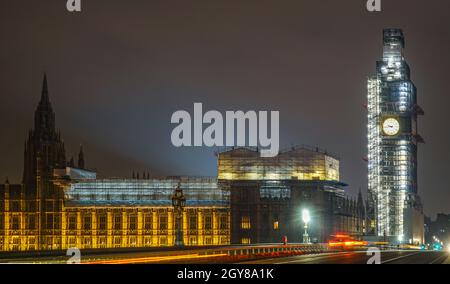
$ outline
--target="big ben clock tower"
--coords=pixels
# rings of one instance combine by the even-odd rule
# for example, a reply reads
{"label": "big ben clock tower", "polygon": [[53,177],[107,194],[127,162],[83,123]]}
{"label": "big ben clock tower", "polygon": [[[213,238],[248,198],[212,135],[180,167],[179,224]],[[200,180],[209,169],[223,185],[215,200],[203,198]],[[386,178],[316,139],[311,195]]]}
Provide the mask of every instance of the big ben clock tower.
{"label": "big ben clock tower", "polygon": [[424,113],[417,104],[416,88],[410,78],[410,69],[403,55],[405,44],[403,32],[399,29],[384,29],[383,34],[383,59],[377,62],[376,75],[368,79],[368,189],[373,197],[376,222],[376,235],[397,243],[423,243],[423,213],[417,185],[417,152],[418,144],[424,141],[417,133],[417,116]]}

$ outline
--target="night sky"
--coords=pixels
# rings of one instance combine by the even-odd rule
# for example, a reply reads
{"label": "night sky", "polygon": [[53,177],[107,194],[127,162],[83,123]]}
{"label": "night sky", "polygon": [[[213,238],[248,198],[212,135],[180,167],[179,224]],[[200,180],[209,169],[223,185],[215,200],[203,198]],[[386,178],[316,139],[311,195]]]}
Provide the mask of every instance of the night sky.
{"label": "night sky", "polygon": [[427,142],[419,148],[419,189],[428,215],[450,211],[449,165],[450,157],[450,133],[448,125],[450,44],[450,0],[383,0],[383,13],[370,13],[365,10],[366,0],[294,0],[246,0],[164,1],[82,0],[82,13],[67,13],[65,0],[13,1],[0,0],[0,128],[0,174],[1,182],[8,176],[11,182],[20,182],[23,164],[23,144],[32,125],[34,112],[40,96],[43,73],[47,71],[50,97],[56,114],[56,122],[65,140],[68,160],[77,154],[79,144],[83,143],[87,166],[98,171],[100,177],[131,177],[132,171],[149,171],[154,175],[216,175],[216,163],[213,148],[174,148],[170,141],[171,130],[170,117],[175,110],[183,109],[193,113],[193,102],[203,102],[205,110],[280,110],[280,142],[282,148],[300,144],[317,145],[341,156],[341,179],[349,184],[348,193],[354,196],[361,187],[365,193],[367,186],[366,143],[366,79],[375,72],[375,62],[382,56],[382,28],[401,27],[406,35],[406,57],[411,67],[412,78],[418,89],[418,101],[427,114],[419,120],[419,131]]}

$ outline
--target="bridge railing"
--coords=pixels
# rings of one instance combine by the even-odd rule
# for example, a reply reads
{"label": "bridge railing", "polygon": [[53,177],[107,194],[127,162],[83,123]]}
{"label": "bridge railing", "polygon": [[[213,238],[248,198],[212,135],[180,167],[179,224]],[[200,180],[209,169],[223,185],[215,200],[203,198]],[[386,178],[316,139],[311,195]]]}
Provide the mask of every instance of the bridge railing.
{"label": "bridge railing", "polygon": [[198,254],[206,256],[210,255],[212,258],[216,256],[222,259],[227,258],[232,261],[244,259],[249,259],[269,257],[291,256],[305,254],[322,253],[336,250],[330,248],[327,244],[290,244],[286,245],[276,244],[259,244],[261,245],[235,246],[206,249],[197,251]]}

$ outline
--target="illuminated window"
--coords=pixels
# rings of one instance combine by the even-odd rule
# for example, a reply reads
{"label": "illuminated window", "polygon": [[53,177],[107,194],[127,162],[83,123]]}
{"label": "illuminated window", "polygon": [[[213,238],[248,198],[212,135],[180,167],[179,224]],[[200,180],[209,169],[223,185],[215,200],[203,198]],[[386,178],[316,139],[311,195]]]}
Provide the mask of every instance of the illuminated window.
{"label": "illuminated window", "polygon": [[98,221],[98,229],[101,230],[106,230],[107,228],[107,218],[105,214],[101,214],[100,216],[99,214]]}
{"label": "illuminated window", "polygon": [[86,230],[91,230],[92,223],[92,219],[90,215],[86,215],[85,217],[84,215],[83,222],[83,229]]}
{"label": "illuminated window", "polygon": [[152,228],[152,214],[145,214],[144,217],[144,229],[147,230],[151,230]]}
{"label": "illuminated window", "polygon": [[190,230],[194,230],[197,229],[197,216],[195,215],[190,215],[189,218],[189,228]]}
{"label": "illuminated window", "polygon": [[376,226],[376,221],[375,220],[371,220],[371,224],[370,222],[371,225],[369,225],[373,228],[377,227]]}
{"label": "illuminated window", "polygon": [[20,242],[20,238],[13,238],[13,250],[19,250],[21,241]]}
{"label": "illuminated window", "polygon": [[90,247],[92,243],[92,241],[90,237],[84,237],[83,239],[83,243],[85,247],[86,248],[90,248]]}
{"label": "illuminated window", "polygon": [[208,215],[206,217],[205,215],[204,222],[204,229],[207,230],[211,230],[212,228],[212,216]]}
{"label": "illuminated window", "polygon": [[98,245],[99,244],[101,248],[106,248],[107,241],[106,237],[100,237],[98,241]]}
{"label": "illuminated window", "polygon": [[195,237],[190,237],[189,240],[189,244],[194,246],[197,245],[197,238]]}
{"label": "illuminated window", "polygon": [[163,246],[167,246],[167,238],[165,237],[161,237],[159,240],[160,245]]}
{"label": "illuminated window", "polygon": [[114,214],[114,230],[121,230],[122,228],[122,216],[120,214],[116,214],[115,216]]}
{"label": "illuminated window", "polygon": [[250,238],[242,238],[241,240],[241,244],[251,244],[251,242]]}
{"label": "illuminated window", "polygon": [[246,216],[242,216],[241,219],[241,229],[249,229],[251,228],[250,217]]}
{"label": "illuminated window", "polygon": [[277,222],[276,220],[273,224],[273,228],[274,230],[278,230],[279,226],[278,220]]}
{"label": "illuminated window", "polygon": [[219,226],[221,230],[225,230],[229,228],[228,219],[227,215],[222,215],[220,218],[220,222]]}
{"label": "illuminated window", "polygon": [[68,221],[68,229],[71,230],[76,230],[76,222],[77,218],[75,214],[71,214],[70,216],[69,214]]}
{"label": "illuminated window", "polygon": [[220,240],[220,244],[227,244],[228,242],[228,238],[226,237],[221,237]]}
{"label": "illuminated window", "polygon": [[161,215],[159,218],[159,229],[162,230],[167,230],[167,225],[168,219],[166,215]]}
{"label": "illuminated window", "polygon": [[132,214],[134,215],[130,215],[129,218],[129,230],[136,230],[136,215]]}
{"label": "illuminated window", "polygon": [[136,242],[136,237],[131,237],[129,243],[129,245],[133,247],[136,246],[137,240]]}

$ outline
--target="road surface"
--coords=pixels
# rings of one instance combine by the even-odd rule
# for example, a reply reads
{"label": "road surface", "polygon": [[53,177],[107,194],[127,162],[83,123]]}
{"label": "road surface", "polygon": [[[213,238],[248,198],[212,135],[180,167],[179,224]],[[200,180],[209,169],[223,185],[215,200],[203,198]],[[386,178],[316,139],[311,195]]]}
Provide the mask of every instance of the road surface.
{"label": "road surface", "polygon": [[[343,252],[305,255],[277,258],[272,258],[250,261],[240,262],[243,264],[367,264],[368,260],[373,256],[371,255],[368,256],[366,251],[360,251],[356,252]],[[446,252],[424,251],[406,251],[382,251],[380,257],[381,264],[450,264],[450,254]]]}
{"label": "road surface", "polygon": [[[305,254],[294,256],[288,256],[261,258],[252,260],[231,260],[226,254],[220,253],[212,255],[202,255],[200,250],[193,249],[182,254],[176,251],[170,252],[127,252],[109,253],[90,255],[81,255],[81,263],[88,264],[150,264],[154,263],[165,264],[213,264],[230,263],[249,264],[366,264],[373,255],[368,255],[366,250]],[[391,250],[387,251],[381,251],[379,259],[382,264],[450,264],[450,254],[446,252],[407,250]],[[43,264],[62,263],[67,263],[69,256],[35,257],[13,259],[0,259],[0,263],[39,263]]]}

